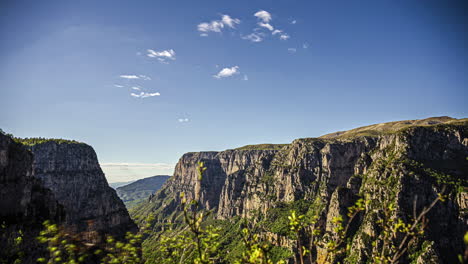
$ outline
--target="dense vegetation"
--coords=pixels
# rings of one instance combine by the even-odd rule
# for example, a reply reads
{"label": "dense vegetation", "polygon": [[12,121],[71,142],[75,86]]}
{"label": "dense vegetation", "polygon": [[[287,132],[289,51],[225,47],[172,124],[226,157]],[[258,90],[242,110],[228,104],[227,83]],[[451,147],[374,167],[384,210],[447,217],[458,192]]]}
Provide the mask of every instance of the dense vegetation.
{"label": "dense vegetation", "polygon": [[49,142],[53,142],[59,144],[85,144],[83,143],[78,141],[72,140],[63,139],[47,138],[38,137],[28,138],[22,138],[14,137],[13,140],[18,143],[29,146],[32,146]]}
{"label": "dense vegetation", "polygon": [[[324,203],[318,197],[313,201],[299,200],[289,203],[279,203],[264,214],[259,212],[251,218],[236,217],[229,220],[215,220],[209,211],[202,211],[197,200],[187,201],[182,192],[181,197],[181,211],[173,217],[174,221],[154,223],[151,230],[159,235],[150,235],[143,243],[143,255],[146,263],[287,263],[294,260],[298,263],[330,263],[356,263],[355,257],[351,251],[351,238],[357,234],[354,228],[354,220],[361,217],[370,208],[381,208],[380,213],[374,215],[374,222],[380,229],[379,235],[363,239],[371,255],[370,263],[406,263],[424,260],[431,264],[431,260],[424,256],[433,245],[425,239],[428,226],[426,215],[439,203],[444,203],[447,196],[459,191],[460,183],[452,184],[452,180],[442,177],[443,181],[435,178],[439,186],[448,186],[440,188],[440,193],[431,203],[427,204],[417,213],[414,207],[415,216],[409,220],[394,216],[397,209],[394,198],[379,203],[362,197],[349,207],[346,213],[333,218],[331,222],[331,229],[324,229],[322,224],[317,221],[324,208]],[[376,164],[376,170],[404,163],[415,167],[414,162],[401,160],[390,155],[388,159]],[[395,183],[391,178],[382,182],[374,182],[371,184],[386,187],[390,196]],[[279,247],[271,242],[276,235],[289,242],[283,247]],[[459,259],[462,264],[468,256],[460,254]],[[371,180],[365,175],[356,175],[366,181]],[[427,171],[414,173],[435,174]]]}

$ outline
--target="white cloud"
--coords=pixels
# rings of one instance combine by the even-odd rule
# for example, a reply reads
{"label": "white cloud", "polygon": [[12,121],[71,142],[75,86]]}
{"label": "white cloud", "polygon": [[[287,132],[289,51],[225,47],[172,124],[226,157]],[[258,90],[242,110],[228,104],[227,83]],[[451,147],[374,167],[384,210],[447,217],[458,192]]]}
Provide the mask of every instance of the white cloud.
{"label": "white cloud", "polygon": [[302,45],[303,49],[307,49],[309,46],[309,44],[307,43],[305,43]]}
{"label": "white cloud", "polygon": [[139,79],[139,76],[135,75],[120,75],[120,78],[127,79]]}
{"label": "white cloud", "polygon": [[271,19],[271,14],[269,12],[262,10],[254,14],[254,16],[260,19],[265,23],[268,23],[272,18]]}
{"label": "white cloud", "polygon": [[151,78],[145,75],[120,75],[120,78],[131,80],[134,79],[151,80]]}
{"label": "white cloud", "polygon": [[133,90],[140,91],[141,89],[141,87],[135,86],[132,87]]}
{"label": "white cloud", "polygon": [[271,31],[275,30],[274,29],[274,27],[268,23],[264,23],[260,22],[257,24],[261,27],[263,27],[269,29]]}
{"label": "white cloud", "polygon": [[286,40],[290,38],[291,37],[287,34],[285,33],[280,35],[280,40]]}
{"label": "white cloud", "polygon": [[125,86],[122,85],[114,84],[114,87],[121,88]]}
{"label": "white cloud", "polygon": [[225,26],[229,27],[230,28],[235,28],[235,24],[240,24],[240,20],[235,18],[231,18],[229,15],[222,15],[220,20],[214,20],[210,22],[204,22],[197,25],[197,27],[198,31],[203,32],[199,35],[202,36],[207,36],[208,31],[209,32],[213,32],[220,33]]}
{"label": "white cloud", "polygon": [[157,60],[163,63],[167,63],[167,60],[175,60],[176,58],[176,54],[174,50],[173,49],[160,51],[155,51],[151,49],[148,49],[147,52],[147,56],[153,58],[157,58]]}
{"label": "white cloud", "polygon": [[288,52],[292,53],[296,53],[297,49],[296,51],[296,48],[288,48],[288,50],[287,48]]}
{"label": "white cloud", "polygon": [[244,74],[243,79],[244,81],[248,81],[248,76]]}
{"label": "white cloud", "polygon": [[230,68],[224,68],[217,74],[213,76],[213,77],[218,79],[223,78],[229,77],[239,73],[239,68],[238,66],[234,66]]}
{"label": "white cloud", "polygon": [[277,29],[273,31],[272,34],[273,35],[275,35],[283,32],[284,31],[280,30]]}
{"label": "white cloud", "polygon": [[138,77],[143,80],[151,80],[151,78],[145,75],[139,75]]}
{"label": "white cloud", "polygon": [[[275,28],[270,22],[272,19],[271,14],[266,11],[262,10],[253,15],[259,19],[257,20],[261,20],[256,24],[261,28],[265,28],[272,32],[272,35],[278,35],[280,40],[286,40],[290,38],[291,37],[282,30],[276,29]],[[247,39],[252,41],[253,42],[259,42],[263,40],[263,36],[261,36],[257,35],[260,33],[253,33],[244,37],[243,38],[243,39]],[[256,31],[260,30],[260,28],[257,28],[253,30]]]}
{"label": "white cloud", "polygon": [[178,122],[182,123],[191,121],[187,118],[180,118],[179,117]]}
{"label": "white cloud", "polygon": [[158,92],[154,93],[140,92],[140,94],[131,93],[130,95],[137,98],[144,98],[156,96],[160,96],[160,92],[159,94]]}
{"label": "white cloud", "polygon": [[223,25],[222,21],[212,21],[209,23],[201,23],[196,27],[198,27],[198,31],[203,32],[211,32],[209,31],[216,32],[221,32],[221,29],[224,28],[224,23]]}
{"label": "white cloud", "polygon": [[240,24],[240,20],[238,19],[232,18],[228,15],[222,15],[222,20],[221,20],[223,23],[231,28],[235,28],[235,24]]}
{"label": "white cloud", "polygon": [[263,35],[259,33],[251,33],[251,34],[244,36],[242,36],[242,39],[251,40],[249,41],[256,42],[261,42],[263,39]]}
{"label": "white cloud", "polygon": [[297,22],[297,20],[293,20],[292,19],[291,24],[296,24]]}

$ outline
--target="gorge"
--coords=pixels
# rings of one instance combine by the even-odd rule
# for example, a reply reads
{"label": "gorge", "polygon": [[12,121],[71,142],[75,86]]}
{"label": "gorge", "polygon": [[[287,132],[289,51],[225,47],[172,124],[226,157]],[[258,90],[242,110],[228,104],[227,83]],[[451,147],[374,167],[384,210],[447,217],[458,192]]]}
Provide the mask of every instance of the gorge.
{"label": "gorge", "polygon": [[[353,218],[346,236],[347,252],[334,260],[343,263],[375,263],[374,257],[380,245],[372,245],[382,231],[378,221],[389,207],[392,219],[401,219],[407,223],[442,194],[444,199],[436,204],[425,216],[427,223],[426,232],[417,238],[407,252],[397,263],[455,263],[464,250],[463,236],[468,227],[468,120],[445,117],[422,119],[379,124],[315,138],[298,139],[289,144],[274,144],[252,145],[224,151],[186,153],[180,159],[173,174],[158,191],[133,207],[129,213],[113,189],[109,187],[92,148],[86,144],[73,141],[34,139],[16,139],[4,134],[0,135],[0,218],[2,225],[1,247],[12,250],[1,252],[1,260],[10,260],[15,257],[13,240],[21,233],[24,238],[19,250],[26,253],[21,263],[33,263],[45,250],[34,238],[39,235],[43,221],[50,220],[63,226],[69,232],[78,234],[81,241],[94,245],[104,244],[107,234],[122,239],[127,231],[138,232],[134,221],[142,227],[149,224],[149,231],[143,243],[143,256],[147,263],[158,263],[161,236],[174,236],[181,233],[185,227],[183,217],[183,200],[198,200],[202,210],[212,213],[206,218],[206,225],[216,226],[220,235],[219,252],[213,263],[232,263],[242,255],[244,249],[241,238],[236,232],[249,221],[256,231],[272,245],[272,258],[276,261],[282,259],[289,263],[299,263],[299,245],[312,245],[308,228],[296,238],[291,235],[288,217],[292,210],[306,217],[316,217],[312,228],[326,232],[333,232],[333,219],[342,216],[344,222],[348,221],[347,209],[361,199],[366,201],[364,210]],[[326,263],[327,249],[318,245],[311,247],[306,263]],[[206,168],[200,181],[198,171],[199,161]],[[146,221],[153,216],[155,221]]]}

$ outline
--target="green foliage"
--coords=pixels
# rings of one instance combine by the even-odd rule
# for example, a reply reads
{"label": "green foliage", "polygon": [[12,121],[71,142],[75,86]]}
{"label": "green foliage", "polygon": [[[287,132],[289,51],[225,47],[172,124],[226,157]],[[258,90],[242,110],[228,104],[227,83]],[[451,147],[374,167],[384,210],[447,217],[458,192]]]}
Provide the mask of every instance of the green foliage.
{"label": "green foliage", "polygon": [[464,192],[468,186],[468,181],[465,177],[461,177],[449,174],[430,168],[429,168],[422,163],[414,160],[407,159],[403,160],[404,164],[408,165],[411,170],[413,175],[425,175],[431,178],[440,186],[444,186],[451,189],[447,191],[452,191],[452,190],[456,193]]}
{"label": "green foliage", "polygon": [[22,138],[14,137],[13,140],[18,143],[28,146],[32,146],[49,142],[54,142],[58,144],[84,144],[84,143],[73,140],[62,139],[44,138],[40,137],[30,138]]}
{"label": "green foliage", "polygon": [[23,246],[24,240],[24,234],[21,229],[17,231],[11,231],[8,227],[4,221],[0,226],[0,242],[5,242],[2,245],[0,257],[0,264],[11,264],[9,263],[17,264],[22,263],[24,258],[25,254]]}
{"label": "green foliage", "polygon": [[[320,257],[320,263],[335,263],[343,261],[357,261],[357,256],[352,254],[351,245],[355,235],[351,228],[354,219],[368,211],[371,204],[370,200],[362,198],[349,207],[347,214],[334,217],[326,227],[321,222],[326,204],[319,195],[312,200],[301,199],[288,203],[278,203],[264,215],[259,212],[253,220],[237,217],[230,220],[216,220],[209,211],[203,210],[197,198],[201,194],[195,193],[195,199],[188,201],[185,195],[181,193],[179,199],[181,206],[173,221],[153,223],[154,219],[139,220],[140,224],[146,223],[145,233],[128,234],[124,242],[109,237],[101,251],[94,252],[100,259],[102,263],[191,263],[202,264],[225,263],[277,264],[286,263],[294,257],[296,263],[312,263]],[[397,217],[394,198],[388,200],[380,206],[372,205],[372,214],[376,216],[373,222],[380,227],[374,234],[360,234],[362,243],[370,250],[370,258],[373,263],[398,263],[400,259],[418,258],[429,245],[423,241],[427,224],[425,216],[438,202],[444,199],[444,195],[440,195],[409,222]],[[49,255],[40,261],[51,263],[79,263],[88,259],[87,250],[54,225],[47,224],[46,229],[39,239],[48,244]],[[400,159],[390,151],[384,160],[375,164],[376,168],[385,175]],[[272,245],[270,241],[272,233],[294,242],[293,251]],[[387,188],[394,188],[397,183],[394,177],[382,177],[378,182]],[[206,168],[203,163],[199,163],[197,169],[199,174],[197,185],[201,182]],[[152,235],[145,241],[142,260],[140,245],[144,235],[149,233],[151,228]],[[370,181],[369,175],[365,175],[363,180]],[[318,255],[320,249],[324,254]],[[195,186],[196,192],[201,190]]]}
{"label": "green foliage", "polygon": [[79,242],[76,238],[66,232],[55,224],[53,224],[49,221],[46,221],[42,224],[44,225],[44,229],[37,238],[40,243],[46,244],[49,255],[37,259],[38,262],[50,264],[61,263],[74,264],[79,263],[83,263],[89,256],[87,247]]}
{"label": "green foliage", "polygon": [[124,241],[119,241],[110,236],[107,237],[105,243],[99,246],[99,249],[92,249],[97,245],[83,243],[80,238],[75,235],[66,232],[63,228],[51,223],[50,221],[43,222],[44,227],[37,239],[39,242],[46,245],[48,254],[37,259],[38,263],[57,264],[61,263],[72,264],[83,263],[95,262],[97,258],[101,264],[137,264],[142,262],[141,255],[141,245],[143,234],[146,230],[144,227],[139,235],[127,232]]}
{"label": "green foliage", "polygon": [[308,201],[301,199],[290,203],[286,203],[282,202],[278,203],[275,207],[268,209],[264,218],[259,224],[268,231],[283,236],[287,236],[291,234],[290,231],[289,221],[290,212],[294,211],[295,212],[302,215],[305,215],[305,220],[308,224],[313,216],[312,210],[316,207]]}

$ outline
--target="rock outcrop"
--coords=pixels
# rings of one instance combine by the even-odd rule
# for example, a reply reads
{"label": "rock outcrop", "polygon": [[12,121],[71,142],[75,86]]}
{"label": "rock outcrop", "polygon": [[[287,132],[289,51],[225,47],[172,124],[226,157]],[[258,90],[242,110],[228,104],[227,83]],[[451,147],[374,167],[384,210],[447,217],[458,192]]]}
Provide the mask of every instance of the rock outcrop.
{"label": "rock outcrop", "polygon": [[89,247],[101,248],[107,235],[111,235],[118,239],[123,239],[128,231],[137,231],[137,227],[131,219],[123,203],[112,188],[110,188],[100,167],[94,150],[88,145],[74,141],[33,139],[14,139],[0,132],[0,248],[0,263],[36,263],[37,258],[47,256],[44,245],[38,243],[37,238],[40,232],[44,228],[43,223],[46,219],[60,226],[75,239]]}
{"label": "rock outcrop", "polygon": [[123,236],[128,231],[137,231],[136,226],[131,219],[123,203],[118,197],[114,189],[109,186],[100,166],[95,152],[90,146],[83,143],[60,143],[50,141],[30,146],[33,154],[33,175],[44,182],[44,186],[51,190],[60,204],[64,206],[66,213],[65,222],[68,230],[81,236],[83,240],[92,243],[99,243],[103,241],[105,235],[112,235],[118,238]]}
{"label": "rock outcrop", "polygon": [[[425,259],[439,259],[441,263],[455,263],[457,254],[463,251],[462,237],[468,226],[466,193],[468,178],[468,120],[457,120],[450,118],[436,118],[425,122],[403,121],[390,130],[366,128],[355,134],[341,132],[321,138],[299,139],[286,146],[266,145],[262,148],[258,147],[244,148],[219,152],[188,153],[182,156],[175,168],[174,175],[165,186],[145,203],[135,208],[134,213],[142,217],[153,212],[159,222],[176,221],[180,207],[179,193],[183,192],[188,199],[198,199],[205,209],[212,210],[218,219],[230,219],[235,216],[254,217],[259,213],[266,214],[279,204],[290,203],[300,200],[308,201],[312,210],[318,211],[320,229],[331,229],[329,223],[333,217],[345,214],[347,209],[360,197],[370,201],[367,209],[353,225],[351,237],[352,253],[344,263],[365,263],[372,256],[372,246],[368,245],[370,237],[377,235],[380,231],[375,220],[380,211],[391,203],[396,205],[395,215],[409,222],[414,210],[418,212],[433,201],[446,185],[447,202],[437,204],[427,215],[429,223],[425,239],[430,242],[430,249],[415,260],[419,263],[423,255]],[[198,161],[204,162],[206,169],[201,181],[198,181],[197,166]],[[269,234],[283,245],[288,245],[284,238]],[[317,249],[319,261],[322,249]]]}
{"label": "rock outcrop", "polygon": [[45,248],[37,242],[36,238],[43,228],[42,223],[46,220],[51,220],[57,223],[63,223],[65,216],[65,212],[51,191],[43,185],[42,181],[34,177],[32,167],[33,157],[30,151],[24,146],[13,141],[11,137],[5,135],[0,133],[0,243],[0,262],[3,263],[31,263],[36,263],[36,259],[44,253]]}

